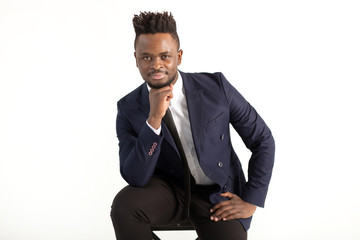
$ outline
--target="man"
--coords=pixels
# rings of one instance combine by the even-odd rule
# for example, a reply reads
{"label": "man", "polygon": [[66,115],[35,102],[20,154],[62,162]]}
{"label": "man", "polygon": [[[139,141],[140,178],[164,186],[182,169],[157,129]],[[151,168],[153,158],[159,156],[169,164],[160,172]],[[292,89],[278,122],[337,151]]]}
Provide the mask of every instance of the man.
{"label": "man", "polygon": [[[135,54],[136,64],[145,83],[119,101],[116,126],[120,150],[120,170],[123,177],[130,185],[120,191],[114,200],[111,215],[117,239],[152,239],[150,226],[177,223],[188,219],[193,224],[200,239],[210,240],[214,239],[246,239],[252,216],[258,206],[263,207],[271,176],[274,159],[274,140],[269,129],[255,110],[225,78],[221,73],[181,73],[177,68],[181,63],[183,53],[176,30],[176,24],[172,15],[166,12],[162,13],[144,12],[134,16],[133,22],[136,34],[135,41]],[[233,149],[230,139],[229,124],[233,126],[252,153],[248,170],[248,180],[246,181],[240,162]]]}

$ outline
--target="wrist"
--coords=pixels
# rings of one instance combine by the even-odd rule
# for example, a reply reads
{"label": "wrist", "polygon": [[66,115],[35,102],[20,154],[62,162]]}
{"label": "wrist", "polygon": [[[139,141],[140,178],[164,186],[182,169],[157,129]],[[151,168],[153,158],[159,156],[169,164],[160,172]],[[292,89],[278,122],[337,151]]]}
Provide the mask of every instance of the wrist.
{"label": "wrist", "polygon": [[147,120],[148,124],[153,128],[155,129],[159,129],[161,125],[162,118],[150,117],[149,115],[149,118]]}

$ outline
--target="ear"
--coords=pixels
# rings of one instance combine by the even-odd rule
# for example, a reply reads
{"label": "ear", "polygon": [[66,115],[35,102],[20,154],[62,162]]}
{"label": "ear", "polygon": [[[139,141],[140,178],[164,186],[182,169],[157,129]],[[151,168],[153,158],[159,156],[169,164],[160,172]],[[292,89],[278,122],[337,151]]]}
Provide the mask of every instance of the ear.
{"label": "ear", "polygon": [[179,51],[178,49],[177,56],[177,65],[179,66],[181,64],[182,60],[183,51],[181,48]]}
{"label": "ear", "polygon": [[138,64],[136,56],[136,52],[134,52],[134,56],[136,61],[136,67],[138,67]]}

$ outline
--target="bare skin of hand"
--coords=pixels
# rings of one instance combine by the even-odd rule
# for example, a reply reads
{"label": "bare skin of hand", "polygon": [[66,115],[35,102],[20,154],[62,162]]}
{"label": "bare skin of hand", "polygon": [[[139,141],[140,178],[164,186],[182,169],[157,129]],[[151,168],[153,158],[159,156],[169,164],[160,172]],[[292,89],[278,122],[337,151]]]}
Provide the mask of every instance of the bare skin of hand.
{"label": "bare skin of hand", "polygon": [[242,200],[240,197],[235,194],[228,192],[220,194],[222,197],[226,197],[230,199],[229,200],[223,201],[217,204],[210,209],[211,215],[210,219],[214,221],[218,221],[222,220],[224,221],[236,219],[241,218],[246,218],[251,217],[254,213],[257,207],[254,205]]}
{"label": "bare skin of hand", "polygon": [[154,89],[152,88],[149,93],[150,111],[148,119],[148,123],[154,128],[157,129],[160,127],[162,118],[163,118],[169,106],[170,102],[170,101],[173,97],[173,84],[170,85],[159,89]]}

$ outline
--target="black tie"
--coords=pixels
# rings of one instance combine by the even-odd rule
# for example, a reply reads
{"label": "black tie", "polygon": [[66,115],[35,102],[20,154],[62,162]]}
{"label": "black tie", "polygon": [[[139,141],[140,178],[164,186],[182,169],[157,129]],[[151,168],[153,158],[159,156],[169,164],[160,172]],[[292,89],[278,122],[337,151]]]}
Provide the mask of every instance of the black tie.
{"label": "black tie", "polygon": [[190,173],[186,157],[175,125],[170,109],[167,109],[166,113],[163,119],[169,130],[175,142],[181,157],[184,169],[184,174],[185,194],[184,209],[183,216],[185,219],[189,217],[190,196],[191,192],[190,185],[190,177]]}

